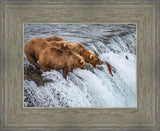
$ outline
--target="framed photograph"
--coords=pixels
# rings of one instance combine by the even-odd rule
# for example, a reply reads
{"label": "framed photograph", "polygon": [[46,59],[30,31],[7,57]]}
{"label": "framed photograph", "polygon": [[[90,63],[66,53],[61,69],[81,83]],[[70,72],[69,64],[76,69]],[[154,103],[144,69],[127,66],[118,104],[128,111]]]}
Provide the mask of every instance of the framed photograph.
{"label": "framed photograph", "polygon": [[60,129],[133,129],[158,129],[159,125],[158,120],[159,113],[158,102],[159,73],[158,64],[159,49],[158,36],[158,2],[100,2],[96,1],[92,2],[66,2],[62,1],[60,2],[2,2],[2,39],[1,43],[2,51],[1,56],[2,62],[1,75],[1,98],[2,122],[1,124],[3,129],[35,129],[39,130]]}
{"label": "framed photograph", "polygon": [[[27,107],[137,107],[136,98],[136,24],[24,24],[24,96],[24,106]],[[67,52],[71,50],[71,55]]]}

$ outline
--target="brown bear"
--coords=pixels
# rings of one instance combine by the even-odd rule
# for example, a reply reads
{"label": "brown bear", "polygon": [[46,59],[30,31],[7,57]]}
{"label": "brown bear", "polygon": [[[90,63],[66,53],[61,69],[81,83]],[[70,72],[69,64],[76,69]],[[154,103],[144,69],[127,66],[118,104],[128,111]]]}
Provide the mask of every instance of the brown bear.
{"label": "brown bear", "polygon": [[98,56],[94,54],[91,50],[87,50],[81,43],[69,43],[68,46],[71,50],[77,53],[84,58],[85,62],[89,64],[93,67],[96,68],[97,63],[99,65],[103,64],[102,63],[102,62],[98,57]]}
{"label": "brown bear", "polygon": [[[96,68],[97,63],[99,65],[103,64],[102,63],[102,62],[98,57],[98,56],[94,54],[91,50],[88,50],[85,48],[84,47],[81,43],[70,43],[68,42],[67,44],[69,48],[73,51],[77,53],[83,57],[86,63],[90,64],[91,66]],[[50,41],[64,41],[64,39],[60,37],[56,36],[49,36],[51,37],[46,37],[45,40]]]}
{"label": "brown bear", "polygon": [[51,37],[46,37],[45,40],[49,42],[54,41],[63,41],[64,39],[60,37],[56,36],[49,36]]}
{"label": "brown bear", "polygon": [[25,53],[27,58],[29,62],[35,66],[35,67],[39,69],[38,65],[36,64],[39,58],[39,54],[41,51],[47,47],[56,47],[60,49],[70,49],[67,46],[67,42],[65,41],[55,41],[49,42],[41,38],[36,37],[36,38],[30,40],[26,43],[25,48]]}
{"label": "brown bear", "polygon": [[84,57],[82,57],[74,52],[70,50],[66,50],[50,47],[47,48],[40,52],[39,59],[39,64],[43,70],[43,71],[47,72],[45,71],[50,71],[51,69],[60,70],[62,69],[63,71],[63,77],[66,79],[68,72],[73,72],[73,68],[76,68],[85,69],[85,62],[83,58]]}

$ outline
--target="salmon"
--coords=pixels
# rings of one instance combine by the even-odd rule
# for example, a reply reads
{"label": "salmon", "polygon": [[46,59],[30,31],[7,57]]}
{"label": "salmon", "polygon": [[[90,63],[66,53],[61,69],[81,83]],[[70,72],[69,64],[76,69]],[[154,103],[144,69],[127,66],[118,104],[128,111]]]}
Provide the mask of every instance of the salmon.
{"label": "salmon", "polygon": [[112,70],[112,68],[110,64],[106,62],[107,67],[110,75],[113,77]]}

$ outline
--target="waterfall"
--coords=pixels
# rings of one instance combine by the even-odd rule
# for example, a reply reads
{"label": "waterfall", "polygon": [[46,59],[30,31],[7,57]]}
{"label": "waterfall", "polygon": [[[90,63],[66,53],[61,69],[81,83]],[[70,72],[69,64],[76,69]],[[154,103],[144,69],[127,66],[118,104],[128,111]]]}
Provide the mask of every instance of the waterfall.
{"label": "waterfall", "polygon": [[[28,61],[25,55],[24,56],[24,107],[136,107],[136,24],[24,24],[24,46],[31,39],[35,37],[39,37],[44,38],[48,36],[59,36],[66,40],[70,42],[79,42],[84,45],[85,48],[91,50],[103,61],[103,65],[98,65],[97,69],[93,68],[86,64],[86,69],[83,70],[79,69],[74,69],[73,73],[69,73],[66,81],[62,75],[62,71],[52,70],[48,72],[38,71]],[[106,62],[110,64],[113,69],[112,72],[114,76],[112,77],[109,73],[107,69]]]}

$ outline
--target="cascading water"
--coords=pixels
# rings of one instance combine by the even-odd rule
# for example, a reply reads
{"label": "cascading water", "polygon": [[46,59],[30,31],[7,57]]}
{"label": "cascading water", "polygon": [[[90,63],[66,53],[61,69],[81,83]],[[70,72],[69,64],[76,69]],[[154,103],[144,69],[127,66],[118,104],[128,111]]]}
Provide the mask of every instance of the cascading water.
{"label": "cascading water", "polygon": [[[27,107],[136,107],[136,24],[24,24],[24,47],[28,40],[33,38],[38,37],[44,38],[48,36],[59,36],[66,40],[70,42],[79,42],[83,44],[85,48],[93,51],[103,61],[103,65],[98,65],[97,69],[91,67],[87,64],[85,70],[78,69],[74,69],[73,73],[69,73],[66,81],[63,77],[61,71],[52,70],[48,72],[39,71],[32,66],[28,61],[24,54],[24,106]],[[112,66],[113,70],[113,78],[109,73],[107,69],[106,62]]]}

